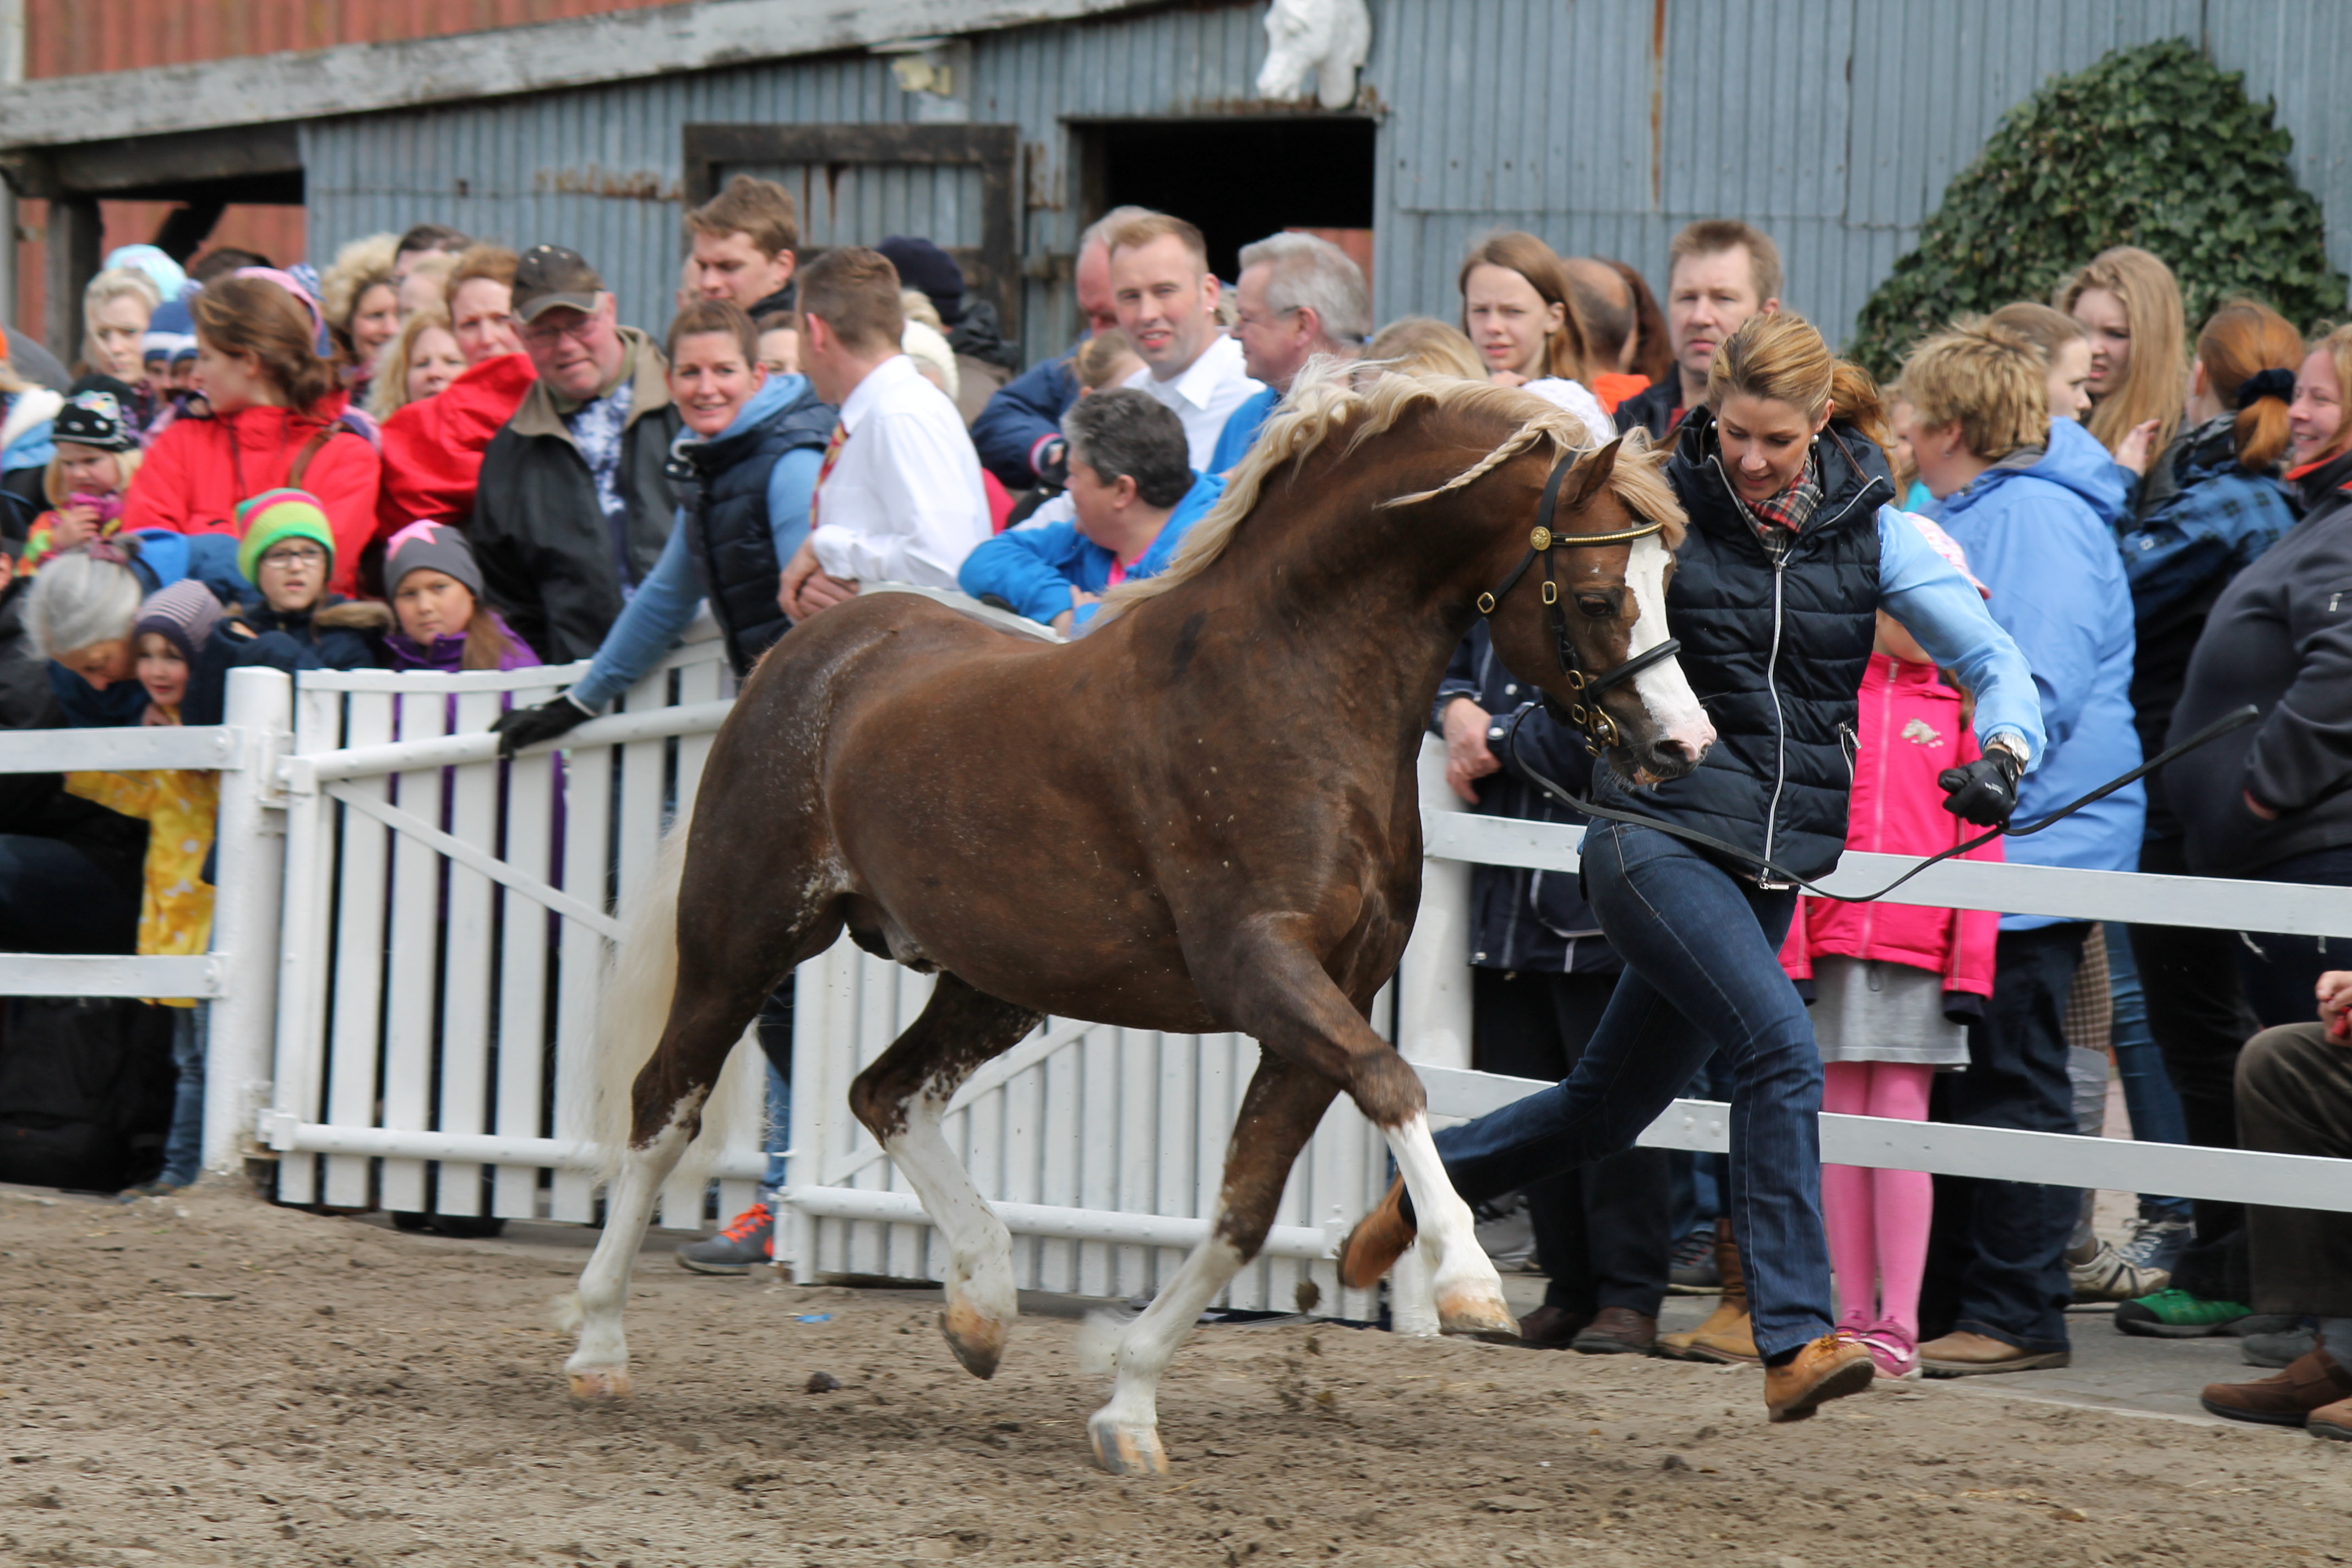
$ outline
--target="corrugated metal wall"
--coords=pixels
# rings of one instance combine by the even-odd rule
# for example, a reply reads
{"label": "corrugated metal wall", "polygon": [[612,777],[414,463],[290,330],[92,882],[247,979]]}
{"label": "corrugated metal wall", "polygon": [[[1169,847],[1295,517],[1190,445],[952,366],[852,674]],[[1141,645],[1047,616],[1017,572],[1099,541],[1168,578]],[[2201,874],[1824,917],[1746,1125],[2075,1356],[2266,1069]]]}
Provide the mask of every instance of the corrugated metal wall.
{"label": "corrugated metal wall", "polygon": [[[2352,108],[2335,80],[2352,38],[2352,9],[2338,0],[1761,0],[1753,5],[1659,0],[1373,0],[1375,37],[1364,80],[1383,112],[1375,213],[1377,315],[1455,312],[1454,273],[1469,238],[1496,225],[1528,227],[1567,252],[1622,256],[1661,282],[1666,243],[1676,226],[1697,216],[1743,216],[1776,235],[1788,264],[1787,302],[1841,337],[1955,173],[1970,162],[2001,114],[2051,74],[2083,68],[2111,48],[2182,35],[2277,102],[2303,178],[2331,216],[2352,214]],[[305,130],[314,255],[356,235],[433,217],[509,240],[568,242],[605,268],[633,321],[666,321],[683,248],[676,219],[681,126],[693,121],[903,122],[932,101],[901,91],[880,58],[844,55],[437,110],[318,123]],[[1265,48],[1261,4],[1183,6],[1108,20],[982,34],[971,41],[971,118],[1019,124],[1029,159],[1024,242],[1031,263],[1072,247],[1078,226],[1075,119],[1219,114],[1248,102]],[[1064,339],[1073,317],[1061,286],[1031,281],[1024,332],[1034,354]],[[2330,254],[2352,271],[2352,227],[2335,226]],[[920,194],[877,189],[876,214]],[[877,239],[845,220],[833,237]]]}

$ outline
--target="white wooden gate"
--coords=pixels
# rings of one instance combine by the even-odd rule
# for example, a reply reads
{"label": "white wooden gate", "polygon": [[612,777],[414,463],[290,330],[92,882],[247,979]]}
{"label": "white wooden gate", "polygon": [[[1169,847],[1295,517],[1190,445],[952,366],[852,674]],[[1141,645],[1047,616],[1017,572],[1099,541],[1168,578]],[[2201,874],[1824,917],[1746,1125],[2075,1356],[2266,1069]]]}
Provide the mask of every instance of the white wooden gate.
{"label": "white wooden gate", "polygon": [[[499,763],[487,729],[506,705],[541,702],[583,675],[584,664],[496,673],[305,672],[297,680],[291,758],[286,770],[286,871],[273,1093],[259,1134],[282,1157],[278,1188],[284,1200],[467,1215],[593,1220],[595,1153],[581,1117],[603,966],[616,928],[610,911],[649,874],[665,825],[690,805],[733,682],[709,624],[601,719],[572,732],[566,752]],[[738,1141],[720,1167],[723,1202],[748,1203],[761,1165],[757,1105],[734,1119]],[[691,1228],[703,1219],[700,1190],[665,1194],[664,1223]]]}

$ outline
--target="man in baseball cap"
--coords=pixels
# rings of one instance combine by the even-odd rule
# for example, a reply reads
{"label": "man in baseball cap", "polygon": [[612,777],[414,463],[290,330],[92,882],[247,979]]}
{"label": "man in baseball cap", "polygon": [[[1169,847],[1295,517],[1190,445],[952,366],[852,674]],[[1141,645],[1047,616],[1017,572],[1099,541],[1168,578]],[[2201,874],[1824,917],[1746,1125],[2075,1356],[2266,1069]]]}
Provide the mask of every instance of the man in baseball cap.
{"label": "man in baseball cap", "polygon": [[676,502],[663,468],[681,420],[667,389],[667,365],[657,346],[640,331],[617,324],[614,298],[596,268],[572,248],[542,243],[525,250],[515,268],[511,300],[519,338],[538,378],[484,454],[468,534],[487,585],[523,640],[559,662],[594,654],[629,595],[652,567],[667,538]]}

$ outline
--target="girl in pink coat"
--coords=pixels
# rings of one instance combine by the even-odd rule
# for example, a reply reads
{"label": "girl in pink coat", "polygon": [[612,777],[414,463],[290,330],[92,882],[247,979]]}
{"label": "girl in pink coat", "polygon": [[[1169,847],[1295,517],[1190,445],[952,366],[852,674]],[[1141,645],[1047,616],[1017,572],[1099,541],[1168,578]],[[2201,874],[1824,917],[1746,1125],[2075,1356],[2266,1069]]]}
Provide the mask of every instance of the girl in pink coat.
{"label": "girl in pink coat", "polygon": [[[1810,896],[1801,898],[1780,956],[1791,977],[1813,986],[1812,1023],[1824,1066],[1824,1111],[1925,1121],[1934,1074],[1968,1066],[1966,1020],[1979,1015],[1992,988],[1998,914],[1883,902],[1852,905]],[[1946,850],[1979,830],[1943,809],[1937,773],[1977,759],[1966,703],[1907,633],[1882,612],[1875,648],[1860,690],[1848,848],[1915,858]],[[1926,1173],[1833,1165],[1822,1169],[1822,1202],[1841,1310],[1839,1328],[1864,1340],[1882,1377],[1916,1377],[1917,1308],[1932,1212],[1932,1178]],[[1929,542],[1965,573],[1958,547],[1928,524]],[[1999,861],[2002,851],[1997,838],[1966,858]]]}

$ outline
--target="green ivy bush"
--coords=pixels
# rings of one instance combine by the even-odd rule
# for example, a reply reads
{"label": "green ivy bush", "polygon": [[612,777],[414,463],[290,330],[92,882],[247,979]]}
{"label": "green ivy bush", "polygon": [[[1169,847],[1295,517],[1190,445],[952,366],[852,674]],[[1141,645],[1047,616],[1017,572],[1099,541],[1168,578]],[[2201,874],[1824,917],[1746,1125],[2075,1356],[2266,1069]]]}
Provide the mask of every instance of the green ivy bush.
{"label": "green ivy bush", "polygon": [[1912,342],[1958,315],[1987,311],[2015,300],[2045,300],[2067,273],[2115,245],[2137,245],[2166,260],[2179,279],[2191,334],[2217,304],[2239,295],[2264,300],[2301,326],[2343,312],[2347,280],[2328,263],[2320,205],[2297,184],[2289,163],[2292,136],[2273,124],[2273,105],[2249,101],[2239,73],[2222,73],[2185,42],[2175,39],[2112,53],[2082,73],[2055,79],[2005,116],[1975,162],[1949,184],[1942,205],[1922,226],[1917,248],[1901,258],[1862,311],[1852,353],[1879,375],[1891,375]]}

